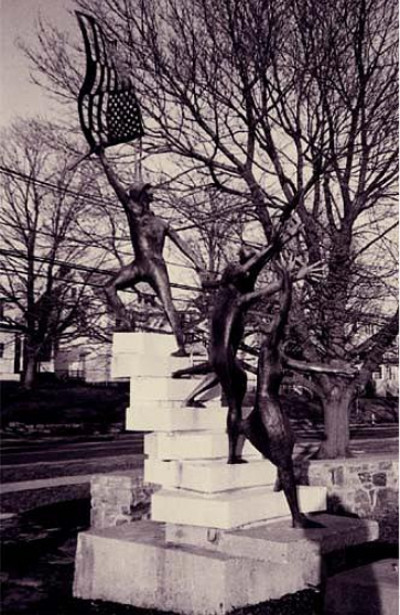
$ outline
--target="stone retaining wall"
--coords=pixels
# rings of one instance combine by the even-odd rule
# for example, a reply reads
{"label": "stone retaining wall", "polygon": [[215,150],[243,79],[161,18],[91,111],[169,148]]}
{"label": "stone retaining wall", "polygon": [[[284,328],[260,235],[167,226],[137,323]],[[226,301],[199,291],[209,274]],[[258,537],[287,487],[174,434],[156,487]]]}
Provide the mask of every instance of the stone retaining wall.
{"label": "stone retaining wall", "polygon": [[347,512],[355,514],[360,517],[366,517],[379,520],[398,512],[398,459],[393,455],[373,455],[364,457],[330,460],[313,460],[303,465],[301,483],[305,484],[326,486],[328,491],[328,510],[333,513]]}
{"label": "stone retaining wall", "polygon": [[[365,518],[375,519],[381,522],[387,519],[393,520],[398,515],[398,459],[393,456],[380,455],[367,457],[333,460],[313,460],[302,465],[299,469],[301,476],[300,483],[318,486],[326,486],[328,491],[328,513],[350,513]],[[91,483],[91,526],[97,528],[103,528],[122,524],[140,518],[149,518],[150,495],[160,487],[156,485],[144,484],[142,470],[127,471],[93,476]]]}
{"label": "stone retaining wall", "polygon": [[159,488],[157,485],[143,484],[143,470],[132,470],[123,472],[94,475],[91,480],[91,527],[98,528],[103,528],[120,525],[134,520],[149,518],[151,494]]}

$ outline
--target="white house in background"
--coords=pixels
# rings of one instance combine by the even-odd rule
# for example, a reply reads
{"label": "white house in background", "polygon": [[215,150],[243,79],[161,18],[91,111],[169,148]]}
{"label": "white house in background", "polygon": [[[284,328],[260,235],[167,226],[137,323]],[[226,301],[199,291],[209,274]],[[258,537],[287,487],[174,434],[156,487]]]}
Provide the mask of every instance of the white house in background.
{"label": "white house in background", "polygon": [[21,331],[17,328],[5,322],[0,322],[0,381],[19,381],[22,364],[21,351]]}
{"label": "white house in background", "polygon": [[[394,397],[398,397],[399,385],[398,369],[399,365],[398,338],[396,342],[389,347],[385,353],[381,364],[378,369],[373,372],[372,377],[377,395],[384,397],[390,396]],[[356,336],[355,340],[356,344],[360,344],[367,339],[379,331],[387,319],[383,314],[371,313],[364,315],[363,320],[359,320],[356,325]]]}
{"label": "white house in background", "polygon": [[399,390],[398,365],[398,359],[394,353],[389,352],[384,356],[384,361],[373,374],[372,377],[375,384],[376,394],[383,397],[397,397]]}
{"label": "white house in background", "polygon": [[77,379],[85,382],[92,383],[100,382],[105,383],[111,381],[111,360],[112,344],[105,342],[97,342],[85,337],[82,337],[67,345],[59,347],[54,358],[54,371],[57,376],[63,378]]}

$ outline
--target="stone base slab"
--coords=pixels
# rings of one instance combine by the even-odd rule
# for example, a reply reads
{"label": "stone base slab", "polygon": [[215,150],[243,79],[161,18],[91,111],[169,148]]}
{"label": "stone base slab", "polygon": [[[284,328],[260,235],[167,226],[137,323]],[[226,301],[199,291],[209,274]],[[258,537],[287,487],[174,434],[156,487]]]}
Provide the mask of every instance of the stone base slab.
{"label": "stone base slab", "polygon": [[290,518],[276,520],[253,527],[230,531],[219,530],[191,526],[166,524],[166,541],[180,545],[188,544],[202,548],[226,553],[238,557],[252,558],[281,564],[288,563],[297,559],[306,560],[311,558],[318,554],[325,554],[352,546],[377,540],[379,536],[379,527],[376,521],[331,515],[324,513],[319,513],[309,516],[312,520],[319,523],[324,527],[309,529],[292,529]]}
{"label": "stone base slab", "polygon": [[[144,438],[144,453],[153,459],[166,460],[207,459],[220,458],[227,459],[228,453],[228,439],[224,425],[224,429],[220,431],[186,431],[170,433],[165,432],[146,434]],[[239,447],[244,458],[262,458],[261,454],[253,447],[247,439],[242,438]],[[225,414],[223,409],[220,411]]]}
{"label": "stone base slab", "polygon": [[[112,378],[127,378],[138,375],[170,375],[172,370],[181,368],[188,364],[188,358],[183,359],[170,356],[178,349],[174,335],[167,335],[143,332],[115,332],[113,338],[111,372]],[[150,371],[152,366],[154,370]]]}
{"label": "stone base slab", "polygon": [[278,598],[285,594],[295,592],[319,581],[319,557],[305,566],[301,560],[286,564],[270,564],[260,560],[236,557],[223,553],[219,553],[197,547],[179,546],[165,542],[164,528],[162,524],[143,521],[103,530],[93,530],[79,534],[78,541],[73,592],[75,597],[90,600],[101,600],[165,611],[171,611],[188,615],[222,615],[236,608]]}
{"label": "stone base slab", "polygon": [[398,559],[386,559],[340,573],[328,579],[326,590],[324,615],[396,615],[399,611]]}
{"label": "stone base slab", "polygon": [[[271,487],[254,487],[256,488],[241,489],[215,494],[202,494],[180,489],[162,489],[152,495],[152,520],[168,523],[226,529],[237,528],[247,524],[289,515],[289,508],[283,492],[274,492]],[[298,493],[300,509],[305,513],[322,511],[326,510],[326,489],[322,487],[311,487],[303,486],[298,488]]]}
{"label": "stone base slab", "polygon": [[119,354],[113,355],[112,360],[111,373],[113,378],[127,378],[146,377],[151,378],[170,377],[174,371],[191,366],[191,363],[188,357],[182,357],[141,355],[135,353],[123,352]]}
{"label": "stone base slab", "polygon": [[155,357],[161,356],[162,357],[167,356],[178,349],[177,343],[174,335],[150,332],[127,332],[115,332],[113,335],[113,346],[112,351],[114,355],[118,355],[122,353],[126,353],[144,355],[149,355]]}
{"label": "stone base slab", "polygon": [[[137,406],[144,402],[163,401],[168,400],[168,402],[178,402],[182,403],[191,393],[200,379],[173,379],[169,376],[157,377],[139,376],[135,376],[130,379],[130,401],[132,405]],[[195,409],[201,412],[203,408]],[[157,428],[154,425],[153,429]]]}
{"label": "stone base slab", "polygon": [[[209,430],[224,431],[226,426],[226,412],[217,407],[207,408],[201,410],[193,408],[174,407],[171,401],[168,406],[158,406],[152,403],[143,403],[134,401],[134,408],[127,408],[126,417],[126,429],[129,431],[159,431],[164,432]],[[180,407],[182,402],[177,402]]]}
{"label": "stone base slab", "polygon": [[203,493],[214,493],[237,489],[260,486],[275,485],[277,470],[275,466],[267,460],[261,459],[257,460],[253,459],[244,464],[228,465],[226,459],[208,460],[162,461],[150,458],[145,460],[144,475],[145,482],[158,484],[164,487],[186,489]]}

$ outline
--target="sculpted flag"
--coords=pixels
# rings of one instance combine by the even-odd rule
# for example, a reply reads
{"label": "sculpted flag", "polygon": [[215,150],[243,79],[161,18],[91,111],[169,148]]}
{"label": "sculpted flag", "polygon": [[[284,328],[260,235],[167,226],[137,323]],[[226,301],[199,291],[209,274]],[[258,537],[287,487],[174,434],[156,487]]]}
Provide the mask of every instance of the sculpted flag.
{"label": "sculpted flag", "polygon": [[79,117],[82,130],[92,151],[99,145],[106,147],[130,141],[140,137],[144,134],[140,108],[130,79],[122,74],[121,70],[117,69],[113,56],[113,48],[115,44],[108,40],[102,30],[93,17],[77,11],[76,15],[83,35],[87,62],[85,79],[79,93],[78,100]]}

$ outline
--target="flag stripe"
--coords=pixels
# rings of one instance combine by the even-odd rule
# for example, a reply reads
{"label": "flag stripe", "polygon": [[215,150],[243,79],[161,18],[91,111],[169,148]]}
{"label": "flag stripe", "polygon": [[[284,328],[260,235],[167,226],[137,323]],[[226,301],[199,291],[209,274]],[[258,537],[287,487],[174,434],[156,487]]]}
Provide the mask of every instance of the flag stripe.
{"label": "flag stripe", "polygon": [[99,144],[106,146],[126,142],[143,136],[143,127],[140,109],[131,80],[119,74],[113,59],[114,51],[111,47],[111,43],[93,17],[76,11],[79,24],[83,35],[86,57],[86,74],[78,98],[79,117],[82,129],[92,150]]}

